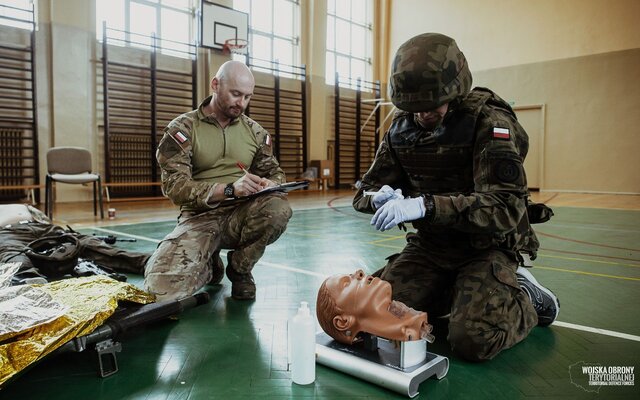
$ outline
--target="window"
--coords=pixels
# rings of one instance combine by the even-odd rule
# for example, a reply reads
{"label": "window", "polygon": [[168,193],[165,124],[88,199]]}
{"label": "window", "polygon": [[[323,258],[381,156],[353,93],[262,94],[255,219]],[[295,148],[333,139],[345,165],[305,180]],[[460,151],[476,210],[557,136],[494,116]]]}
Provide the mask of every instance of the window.
{"label": "window", "polygon": [[124,45],[147,48],[151,45],[151,33],[155,34],[162,53],[185,57],[189,49],[188,43],[192,43],[194,35],[194,19],[191,5],[193,0],[96,0],[96,28],[98,40],[102,40],[102,21],[106,21],[107,27],[114,30],[107,33],[111,44]]}
{"label": "window", "polygon": [[[299,66],[300,62],[299,46],[300,28],[300,0],[234,0],[234,9],[249,13],[249,49],[253,65],[271,67],[273,62],[277,61],[281,64]],[[235,59],[245,60],[243,56],[234,55]]]}
{"label": "window", "polygon": [[0,7],[0,25],[4,25],[29,30],[33,30],[33,26],[31,22],[35,15],[31,13],[33,1],[29,0],[2,0]]}
{"label": "window", "polygon": [[373,2],[369,0],[327,0],[327,6],[326,79],[327,84],[335,84],[335,73],[338,72],[345,86],[355,88],[357,78],[370,81],[372,77],[372,64],[371,60],[372,48],[372,36]]}

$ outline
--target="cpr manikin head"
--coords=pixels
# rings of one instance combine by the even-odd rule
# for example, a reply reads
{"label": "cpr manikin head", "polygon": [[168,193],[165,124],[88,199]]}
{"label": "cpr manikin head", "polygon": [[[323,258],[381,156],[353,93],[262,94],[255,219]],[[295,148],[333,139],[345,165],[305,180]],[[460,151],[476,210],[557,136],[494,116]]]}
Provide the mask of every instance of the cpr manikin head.
{"label": "cpr manikin head", "polygon": [[400,302],[391,299],[392,291],[390,284],[376,277],[366,275],[361,269],[350,275],[335,275],[326,279],[319,289],[316,308],[319,323],[325,332],[337,341],[346,344],[352,344],[360,338],[363,332],[391,340],[407,341],[432,338],[430,334],[432,327],[427,322],[427,314],[413,309]]}

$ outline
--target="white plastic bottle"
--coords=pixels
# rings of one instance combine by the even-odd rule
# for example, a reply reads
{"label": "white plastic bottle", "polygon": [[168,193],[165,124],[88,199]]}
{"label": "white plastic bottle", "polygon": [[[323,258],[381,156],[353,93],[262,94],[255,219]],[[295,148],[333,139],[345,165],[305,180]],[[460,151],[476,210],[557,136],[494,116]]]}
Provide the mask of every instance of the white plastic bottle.
{"label": "white plastic bottle", "polygon": [[315,380],[315,320],[312,316],[307,302],[303,301],[296,315],[292,317],[289,323],[289,336],[291,353],[290,355],[291,373],[293,382],[300,385],[312,384]]}

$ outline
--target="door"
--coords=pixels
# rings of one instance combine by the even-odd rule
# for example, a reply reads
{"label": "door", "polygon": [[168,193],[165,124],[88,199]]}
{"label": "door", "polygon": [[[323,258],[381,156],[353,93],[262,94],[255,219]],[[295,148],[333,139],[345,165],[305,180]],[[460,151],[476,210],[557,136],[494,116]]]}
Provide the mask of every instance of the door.
{"label": "door", "polygon": [[539,190],[542,186],[543,175],[543,153],[544,123],[544,105],[535,105],[533,106],[526,106],[514,107],[518,120],[529,136],[529,150],[526,158],[524,164],[529,189]]}

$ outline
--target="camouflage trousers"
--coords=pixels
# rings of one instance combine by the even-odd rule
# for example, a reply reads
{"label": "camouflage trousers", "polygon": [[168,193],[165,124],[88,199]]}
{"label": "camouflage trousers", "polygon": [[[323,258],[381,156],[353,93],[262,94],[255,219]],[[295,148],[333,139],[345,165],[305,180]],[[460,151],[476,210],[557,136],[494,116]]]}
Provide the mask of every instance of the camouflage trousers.
{"label": "camouflage trousers", "polygon": [[414,233],[408,233],[406,245],[402,252],[389,257],[387,265],[375,274],[392,284],[393,298],[415,309],[427,312],[431,318],[450,314],[448,340],[454,352],[463,358],[472,361],[479,361],[494,358],[501,350],[509,348],[523,340],[537,323],[537,315],[529,298],[517,282],[515,273],[518,263],[514,257],[498,249],[461,251],[457,249],[431,249],[427,240]]}
{"label": "camouflage trousers", "polygon": [[183,211],[174,230],[162,240],[146,265],[144,286],[146,290],[156,295],[159,301],[178,299],[191,295],[204,286],[212,278],[211,259],[218,256],[220,249],[234,249],[228,267],[240,274],[250,273],[254,266],[264,253],[266,246],[276,241],[285,230],[292,211],[285,196],[278,194],[260,196],[253,199],[228,206],[223,206],[198,214],[188,211]]}

